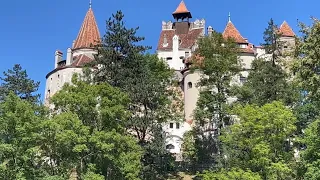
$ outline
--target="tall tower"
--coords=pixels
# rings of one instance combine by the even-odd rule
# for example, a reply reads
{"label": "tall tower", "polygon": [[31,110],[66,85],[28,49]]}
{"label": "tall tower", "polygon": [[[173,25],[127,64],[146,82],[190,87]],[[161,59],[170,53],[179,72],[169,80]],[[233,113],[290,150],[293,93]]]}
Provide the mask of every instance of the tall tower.
{"label": "tall tower", "polygon": [[[184,1],[182,0],[176,9],[172,14],[174,21],[162,22],[162,30],[159,39],[157,49],[157,53],[158,57],[162,59],[167,63],[169,67],[175,70],[177,79],[180,81],[181,87],[182,88],[178,90],[181,92],[181,100],[186,98],[184,90],[184,78],[181,71],[185,69],[184,59],[190,57],[195,49],[198,38],[204,35],[205,31],[205,19],[198,20],[197,18],[194,22],[189,21],[192,17],[191,13],[188,9]],[[179,155],[181,152],[181,147],[183,135],[187,131],[191,128],[191,123],[188,118],[186,118],[186,121],[178,123],[176,122],[170,122],[166,125],[164,129],[167,135],[166,140],[166,146],[168,150],[172,153]],[[191,79],[195,78],[195,76],[191,75],[186,78]],[[188,89],[189,94],[193,92],[194,89]],[[192,96],[188,96],[189,98],[193,98]],[[187,106],[184,107],[185,111]],[[186,117],[189,117],[187,114]]]}
{"label": "tall tower", "polygon": [[280,40],[284,42],[284,46],[283,49],[284,51],[288,51],[293,50],[293,49],[295,45],[295,34],[292,29],[286,21],[284,21],[281,25],[279,29],[280,33],[281,33],[281,37]]}
{"label": "tall tower", "polygon": [[100,40],[100,34],[91,5],[91,0],[90,5],[76,39],[73,43],[71,48],[68,48],[67,51],[66,59],[63,59],[63,52],[59,50],[55,51],[55,56],[54,69],[46,75],[46,79],[45,98],[44,103],[49,106],[49,98],[53,96],[56,92],[60,90],[65,83],[71,83],[71,80],[74,73],[82,73],[82,67],[87,63],[91,62],[94,58],[94,54],[97,53],[94,46],[98,44]]}

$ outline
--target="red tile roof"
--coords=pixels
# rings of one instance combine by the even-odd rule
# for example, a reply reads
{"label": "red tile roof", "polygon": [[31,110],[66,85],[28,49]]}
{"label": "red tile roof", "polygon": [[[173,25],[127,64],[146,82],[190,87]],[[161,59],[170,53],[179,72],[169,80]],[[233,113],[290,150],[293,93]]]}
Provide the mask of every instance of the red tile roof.
{"label": "red tile roof", "polygon": [[223,37],[226,38],[232,38],[238,43],[247,43],[247,41],[242,37],[240,33],[236,28],[230,20],[227,24],[227,25],[223,33]]}
{"label": "red tile roof", "polygon": [[188,13],[190,12],[187,8],[183,0],[182,0],[177,8],[173,13],[173,14]]}
{"label": "red tile roof", "polygon": [[[198,28],[200,29],[193,29],[189,30],[187,34],[180,34],[179,36],[179,40],[181,40],[181,45],[180,43],[179,48],[182,48],[189,49],[194,45],[197,40],[201,35],[202,34],[204,29],[202,28]],[[158,43],[157,50],[172,50],[172,40],[173,36],[177,33],[176,32],[173,28],[173,30],[162,30],[160,36]],[[168,45],[164,47],[163,45],[164,39],[165,37],[167,40]]]}
{"label": "red tile roof", "polygon": [[280,32],[282,36],[289,37],[294,37],[295,35],[295,34],[292,29],[286,21],[284,21],[281,25],[279,29]]}
{"label": "red tile roof", "polygon": [[91,48],[98,43],[96,42],[100,40],[100,34],[98,28],[92,8],[89,8],[89,9],[85,17],[82,25],[77,38],[74,45],[73,49],[87,48]]}
{"label": "red tile roof", "polygon": [[84,65],[93,61],[94,60],[89,57],[83,54],[82,54],[74,57],[73,56],[73,61],[71,65],[68,65],[60,66],[56,68],[47,74],[46,77],[47,78],[53,73],[63,69],[70,68],[83,68]]}
{"label": "red tile roof", "polygon": [[81,67],[87,64],[88,63],[92,62],[94,60],[89,57],[83,54],[80,55],[76,56],[73,58],[73,62],[72,62],[71,66],[77,67]]}

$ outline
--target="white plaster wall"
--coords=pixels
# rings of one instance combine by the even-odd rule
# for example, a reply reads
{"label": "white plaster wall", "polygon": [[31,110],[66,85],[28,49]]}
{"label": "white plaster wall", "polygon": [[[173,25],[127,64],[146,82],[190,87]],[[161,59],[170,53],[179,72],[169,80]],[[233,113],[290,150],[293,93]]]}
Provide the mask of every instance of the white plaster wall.
{"label": "white plaster wall", "polygon": [[[187,120],[193,119],[193,112],[196,107],[198,98],[199,98],[199,90],[198,83],[201,78],[201,76],[200,72],[196,71],[194,73],[186,74],[185,78],[184,79],[184,94],[185,94],[184,98],[184,102],[185,118]],[[192,87],[189,87],[189,82],[192,83]]]}
{"label": "white plaster wall", "polygon": [[83,54],[89,57],[93,57],[93,54],[97,54],[97,51],[93,49],[77,49],[72,51],[73,56],[77,56]]}
{"label": "white plaster wall", "polygon": [[52,97],[57,91],[61,90],[61,89],[65,83],[71,83],[72,77],[74,73],[78,73],[81,74],[82,72],[82,68],[74,68],[68,67],[70,68],[65,68],[57,71],[48,76],[47,80],[46,78],[45,98],[45,102],[47,105],[48,101],[48,98]]}
{"label": "white plaster wall", "polygon": [[[183,142],[183,136],[186,132],[191,130],[191,126],[186,122],[172,122],[171,123],[173,123],[173,128],[170,128],[170,122],[169,123],[165,123],[167,124],[163,127],[163,129],[166,134],[166,140],[165,144],[166,146],[170,144],[174,145],[174,149],[170,149],[168,152],[177,154],[181,152],[181,146]],[[180,124],[179,129],[177,129],[176,124],[177,123],[179,123]]]}
{"label": "white plaster wall", "polygon": [[[189,56],[191,56],[191,50],[189,49],[181,49],[177,51],[177,57],[174,58],[173,55],[173,51],[157,51],[158,56],[161,60],[161,57],[169,66],[171,68],[175,70],[180,70],[184,69],[185,66],[182,59],[179,57],[185,57],[185,52],[189,52]],[[167,60],[167,57],[171,57],[173,59],[171,60]]]}
{"label": "white plaster wall", "polygon": [[243,68],[246,69],[251,69],[251,65],[253,61],[255,58],[254,54],[241,54],[239,57],[241,61],[242,65]]}

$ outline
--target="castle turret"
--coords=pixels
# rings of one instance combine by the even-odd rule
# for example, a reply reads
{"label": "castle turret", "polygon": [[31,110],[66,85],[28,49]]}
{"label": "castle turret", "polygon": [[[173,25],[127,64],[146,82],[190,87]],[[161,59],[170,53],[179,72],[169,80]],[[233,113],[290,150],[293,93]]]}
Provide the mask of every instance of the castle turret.
{"label": "castle turret", "polygon": [[72,44],[72,48],[68,48],[66,58],[67,59],[63,60],[63,54],[60,50],[55,52],[55,65],[53,70],[47,74],[46,79],[45,104],[49,105],[48,103],[49,98],[62,88],[64,83],[71,83],[71,80],[74,73],[82,74],[82,67],[86,64],[90,62],[94,59],[94,55],[92,55],[97,53],[95,46],[99,43],[100,39],[100,34],[98,28],[93,11],[91,5],[91,1],[90,4],[89,9],[87,12],[79,32],[77,38]]}
{"label": "castle turret", "polygon": [[[176,22],[172,25],[174,26],[176,30],[176,34],[184,34],[188,33],[190,25],[189,20],[191,18],[192,18],[191,12],[188,10],[183,0],[182,0],[178,7],[177,7],[176,11],[172,14]],[[180,20],[182,21],[179,21]]]}
{"label": "castle turret", "polygon": [[279,29],[280,34],[281,34],[280,40],[285,43],[283,45],[283,50],[286,51],[290,51],[294,49],[295,43],[295,34],[292,29],[286,21],[284,21],[281,25]]}

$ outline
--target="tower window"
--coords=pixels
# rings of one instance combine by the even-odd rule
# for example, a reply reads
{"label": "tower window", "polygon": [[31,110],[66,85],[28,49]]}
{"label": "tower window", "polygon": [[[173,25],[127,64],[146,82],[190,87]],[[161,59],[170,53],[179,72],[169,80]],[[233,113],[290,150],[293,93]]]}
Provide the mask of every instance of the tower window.
{"label": "tower window", "polygon": [[240,81],[241,83],[245,83],[247,80],[247,78],[243,76],[240,76]]}
{"label": "tower window", "polygon": [[175,149],[174,145],[170,144],[166,146],[167,151],[168,150],[173,149]]}
{"label": "tower window", "polygon": [[170,123],[169,127],[172,129],[173,127],[173,123]]}
{"label": "tower window", "polygon": [[188,82],[188,87],[189,89],[192,88],[192,82]]}
{"label": "tower window", "polygon": [[58,78],[60,78],[60,75],[58,73]]}
{"label": "tower window", "polygon": [[180,123],[176,123],[176,129],[180,129]]}

